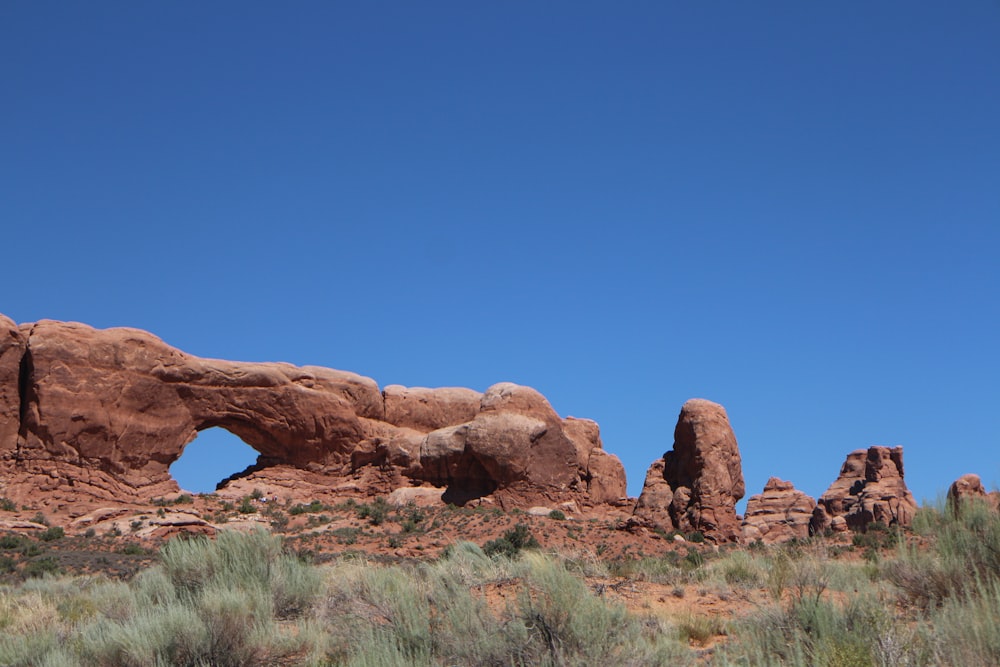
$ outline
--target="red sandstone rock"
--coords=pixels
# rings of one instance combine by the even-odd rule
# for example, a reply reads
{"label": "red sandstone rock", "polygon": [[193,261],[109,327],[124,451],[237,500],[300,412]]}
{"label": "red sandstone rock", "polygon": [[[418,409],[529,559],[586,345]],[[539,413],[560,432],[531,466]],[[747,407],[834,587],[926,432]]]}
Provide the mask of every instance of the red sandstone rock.
{"label": "red sandstone rock", "polygon": [[25,340],[15,323],[4,316],[0,314],[0,457],[16,449],[20,418],[20,389],[19,385],[20,365],[24,354]]}
{"label": "red sandstone rock", "polygon": [[585,482],[587,495],[591,502],[598,504],[606,503],[621,506],[628,504],[627,491],[627,483],[624,469],[618,457],[603,451],[598,424],[592,420],[569,417],[561,421],[561,426],[567,437],[575,444],[578,461],[586,466],[578,471],[580,478]]}
{"label": "red sandstone rock", "polygon": [[979,476],[975,474],[966,474],[959,478],[950,486],[947,497],[949,506],[956,511],[963,504],[973,500],[978,500],[986,503],[995,510],[1000,511],[1000,492],[994,491],[987,493]]}
{"label": "red sandstone rock", "polygon": [[672,494],[668,509],[672,525],[666,525],[662,516],[662,506],[668,495],[656,477],[660,473],[651,466],[643,494],[653,494],[646,498],[640,497],[636,507],[637,516],[664,530],[678,529],[684,532],[701,531],[708,537],[721,541],[736,541],[741,535],[734,505],[745,493],[738,445],[724,408],[720,405],[703,399],[691,399],[683,405],[674,433],[674,447],[662,459],[662,477]]}
{"label": "red sandstone rock", "polygon": [[653,462],[647,471],[646,477],[633,514],[652,526],[668,531],[674,530],[675,526],[671,513],[674,493],[670,485],[663,476],[664,463],[662,458]]}
{"label": "red sandstone rock", "polygon": [[916,502],[906,486],[903,476],[902,447],[871,446],[868,450],[855,450],[849,454],[838,477],[818,501],[832,519],[842,516],[849,528],[863,531],[871,522],[880,522],[887,525],[909,525],[917,508]]}
{"label": "red sandstone rock", "polygon": [[445,388],[431,389],[419,387],[409,388],[398,385],[389,385],[384,388],[383,393],[385,404],[385,421],[393,425],[426,432],[471,421],[479,411],[482,398],[482,394],[473,390],[464,388]]}
{"label": "red sandstone rock", "polygon": [[744,541],[751,542],[760,540],[767,544],[772,544],[791,540],[808,538],[810,534],[810,525],[816,505],[816,501],[804,493],[795,489],[792,483],[771,477],[766,484],[762,494],[751,496],[748,502],[742,525]]}
{"label": "red sandstone rock", "polygon": [[561,420],[542,395],[532,389],[504,382],[483,393],[457,388],[431,389],[390,386],[381,392],[374,381],[352,373],[278,363],[241,363],[197,358],[170,347],[151,334],[135,329],[97,330],[81,324],[46,321],[20,327],[0,317],[0,480],[65,504],[94,499],[138,501],[179,491],[168,470],[199,430],[219,426],[235,434],[260,453],[257,465],[228,484],[235,489],[251,484],[296,495],[308,489],[361,494],[387,494],[398,488],[429,484],[444,489],[444,501],[458,503],[492,494],[500,505],[522,507],[545,503],[574,502],[583,506],[619,501],[625,494],[624,471],[618,459],[602,451],[597,425],[586,420]]}

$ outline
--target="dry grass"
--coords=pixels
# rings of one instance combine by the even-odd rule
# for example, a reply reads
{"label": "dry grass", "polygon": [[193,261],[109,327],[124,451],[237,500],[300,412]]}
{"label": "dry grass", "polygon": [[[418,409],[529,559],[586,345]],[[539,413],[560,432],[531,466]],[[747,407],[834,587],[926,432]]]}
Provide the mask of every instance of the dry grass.
{"label": "dry grass", "polygon": [[[203,538],[170,541],[160,552],[157,564],[126,582],[99,576],[46,576],[0,587],[0,665],[451,665],[643,665],[666,664],[871,666],[1000,664],[1000,516],[973,505],[958,512],[922,509],[910,534],[878,536],[880,542],[850,546],[818,540],[770,548],[722,549],[692,545],[662,555],[610,560],[581,545],[563,552],[527,548],[527,538],[490,558],[477,543],[454,543],[442,557],[385,565],[367,557],[341,557],[322,565],[311,565],[290,552],[280,538],[264,532],[224,532],[214,542]],[[449,520],[485,522],[505,535],[518,520],[491,513],[453,512]],[[436,518],[400,515],[411,535]],[[353,507],[345,508],[369,531],[372,517]],[[27,541],[7,540],[25,553],[34,553]],[[379,526],[397,521],[391,513],[376,518]]]}

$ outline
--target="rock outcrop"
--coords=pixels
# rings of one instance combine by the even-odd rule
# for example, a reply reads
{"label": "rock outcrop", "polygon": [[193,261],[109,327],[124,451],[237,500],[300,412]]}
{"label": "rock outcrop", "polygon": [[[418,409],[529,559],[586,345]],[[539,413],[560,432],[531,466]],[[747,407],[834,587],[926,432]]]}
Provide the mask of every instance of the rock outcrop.
{"label": "rock outcrop", "polygon": [[984,502],[996,511],[1000,511],[1000,491],[987,492],[982,483],[980,476],[975,474],[965,474],[952,483],[947,494],[947,503],[956,512],[962,505],[972,501]]}
{"label": "rock outcrop", "polygon": [[20,424],[20,400],[21,384],[20,380],[21,362],[24,357],[25,343],[24,337],[15,323],[4,316],[0,314],[0,457],[15,448]]}
{"label": "rock outcrop", "polygon": [[313,366],[299,367],[282,363],[243,363],[197,358],[171,347],[151,334],[135,329],[98,330],[82,324],[50,321],[19,326],[0,315],[0,483],[71,502],[85,498],[127,501],[174,493],[179,490],[168,469],[201,429],[222,426],[259,452],[258,464],[246,474],[260,480],[270,475],[284,485],[299,479],[326,488],[349,488],[386,494],[400,487],[425,486],[442,488],[445,501],[459,503],[489,495],[502,506],[526,507],[537,504],[573,501],[579,506],[621,502],[626,493],[624,470],[617,458],[603,451],[597,425],[587,420],[561,419],[542,395],[532,389],[508,383],[497,384],[482,394],[468,389],[379,388],[374,380],[351,373]]}
{"label": "rock outcrop", "polygon": [[673,448],[651,466],[634,512],[635,517],[654,528],[686,532],[701,531],[705,536],[717,541],[736,541],[742,533],[735,511],[735,503],[744,496],[745,490],[738,445],[724,408],[720,405],[703,399],[691,399],[682,408],[675,428]]}
{"label": "rock outcrop", "polygon": [[838,477],[817,502],[823,510],[814,514],[813,532],[821,532],[829,528],[838,528],[833,523],[837,517],[842,517],[850,529],[863,531],[870,523],[879,522],[883,524],[909,526],[918,505],[904,482],[903,447],[871,446],[867,450],[859,449],[850,453],[842,467]]}
{"label": "rock outcrop", "polygon": [[750,496],[742,524],[743,539],[747,542],[761,541],[767,544],[771,544],[789,541],[793,539],[807,539],[810,534],[810,525],[817,502],[811,497],[796,489],[792,483],[772,477],[766,483],[762,494]]}

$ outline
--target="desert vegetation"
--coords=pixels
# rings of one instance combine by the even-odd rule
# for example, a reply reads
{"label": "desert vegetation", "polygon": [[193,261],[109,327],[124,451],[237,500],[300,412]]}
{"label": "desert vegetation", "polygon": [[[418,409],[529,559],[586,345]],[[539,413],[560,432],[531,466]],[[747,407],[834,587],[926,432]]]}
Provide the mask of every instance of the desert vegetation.
{"label": "desert vegetation", "polygon": [[[986,506],[968,502],[960,508],[924,507],[906,532],[876,525],[848,541],[819,537],[778,546],[719,547],[689,541],[664,556],[603,559],[592,550],[543,550],[525,522],[482,544],[454,542],[437,557],[384,564],[359,554],[341,555],[319,565],[285,538],[265,531],[221,531],[217,538],[176,538],[164,543],[152,565],[129,577],[59,574],[57,568],[29,567],[52,544],[70,537],[4,537],[0,544],[9,571],[20,576],[0,588],[0,664],[7,665],[525,665],[811,665],[840,666],[1000,664],[1000,516]],[[346,507],[371,527],[389,520],[384,505]],[[412,507],[398,517],[418,527],[428,519]],[[305,505],[291,513],[311,517],[333,508]]]}

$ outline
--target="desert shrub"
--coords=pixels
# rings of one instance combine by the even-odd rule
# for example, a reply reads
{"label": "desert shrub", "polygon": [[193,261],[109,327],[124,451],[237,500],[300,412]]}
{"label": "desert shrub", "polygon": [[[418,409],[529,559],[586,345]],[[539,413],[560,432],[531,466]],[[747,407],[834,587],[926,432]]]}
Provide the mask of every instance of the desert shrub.
{"label": "desert shrub", "polygon": [[570,665],[575,664],[639,665],[652,664],[680,664],[687,651],[662,631],[649,632],[640,620],[629,615],[623,605],[595,597],[582,580],[569,573],[557,559],[535,553],[526,555],[525,585],[519,598],[518,609],[520,620],[527,630],[529,642],[523,651],[528,664]]}
{"label": "desert shrub", "polygon": [[236,508],[240,514],[252,514],[257,512],[257,507],[254,500],[249,496],[244,496],[241,500],[239,504]]}
{"label": "desert shrub", "polygon": [[892,622],[884,606],[873,596],[861,595],[838,604],[825,597],[792,598],[788,604],[771,606],[734,623],[733,632],[734,641],[724,646],[722,652],[722,664],[768,665],[772,664],[811,665],[834,667],[873,667],[878,664],[880,642]]}
{"label": "desert shrub", "polygon": [[324,525],[329,523],[333,520],[329,515],[323,514],[318,515],[312,515],[308,517],[307,524],[308,527],[314,527]]}
{"label": "desert shrub", "polygon": [[499,538],[489,541],[483,545],[483,552],[489,556],[500,556],[508,558],[514,558],[524,549],[538,549],[540,545],[537,540],[531,533],[527,525],[519,523],[514,528],[507,531]]}
{"label": "desert shrub", "polygon": [[29,539],[25,538],[21,543],[17,551],[25,558],[32,558],[41,554],[43,550],[40,544]]}
{"label": "desert shrub", "polygon": [[750,587],[756,587],[762,585],[767,576],[767,569],[760,558],[756,558],[753,554],[743,550],[734,550],[711,564],[711,572],[718,572],[726,583],[733,586]]}
{"label": "desert shrub", "polygon": [[[566,665],[611,664],[617,665],[684,664],[688,651],[664,628],[630,616],[622,607],[592,595],[585,582],[568,571],[559,559],[535,553],[516,561],[487,555],[475,544],[464,542],[455,544],[438,562],[413,566],[379,567],[352,560],[337,563],[328,570],[328,598],[320,613],[330,638],[328,659],[335,665]],[[506,608],[498,613],[490,609],[482,592],[494,585],[506,586],[513,594]]]}
{"label": "desert shrub", "polygon": [[206,653],[207,633],[200,616],[178,601],[168,604],[136,609],[135,613],[117,622],[96,623],[89,626],[81,633],[79,653],[88,664],[134,666],[163,664],[178,665],[194,665]]}
{"label": "desert shrub", "polygon": [[339,544],[352,545],[356,543],[358,536],[362,533],[361,529],[353,527],[341,527],[335,529],[331,532]]}
{"label": "desert shrub", "polygon": [[0,549],[10,550],[13,549],[19,549],[27,543],[28,543],[28,539],[23,536],[14,534],[6,534],[1,536],[0,537]]}
{"label": "desert shrub", "polygon": [[300,503],[292,506],[289,510],[289,514],[294,515],[298,515],[306,513],[316,513],[327,510],[327,506],[318,500],[313,500],[310,504],[306,505]]}
{"label": "desert shrub", "polygon": [[566,516],[564,512],[557,509],[555,509],[549,512],[548,517],[555,520],[565,520]]}
{"label": "desert shrub", "polygon": [[272,601],[265,590],[254,586],[236,587],[219,582],[204,591],[198,601],[198,613],[206,634],[202,651],[202,659],[209,664],[235,667],[246,665],[267,663],[267,644],[256,640],[255,635],[262,633],[271,622],[272,614]]}
{"label": "desert shrub", "polygon": [[365,519],[372,525],[381,525],[388,517],[390,506],[384,497],[377,496],[371,504],[358,505],[356,509],[358,518]]}
{"label": "desert shrub", "polygon": [[64,529],[58,526],[53,526],[44,531],[38,536],[40,540],[47,541],[52,541],[63,538],[65,535]]}
{"label": "desert shrub", "polygon": [[718,635],[723,635],[727,633],[726,624],[717,617],[700,614],[689,614],[676,620],[677,630],[681,639],[701,645],[705,645]]}
{"label": "desert shrub", "polygon": [[705,564],[706,559],[703,553],[695,548],[689,548],[686,554],[679,562],[682,569],[695,570]]}
{"label": "desert shrub", "polygon": [[319,570],[296,558],[287,555],[278,559],[274,565],[271,576],[270,587],[273,600],[274,612],[277,617],[283,619],[298,617],[310,609],[321,591],[321,574]]}
{"label": "desert shrub", "polygon": [[12,512],[17,510],[17,504],[5,497],[0,497],[0,510],[5,511]]}
{"label": "desert shrub", "polygon": [[932,610],[924,630],[923,644],[932,657],[929,664],[952,665],[1000,665],[1000,581],[994,580],[988,583],[980,583],[974,592],[965,598],[951,597]]}
{"label": "desert shrub", "polygon": [[426,518],[424,514],[419,508],[410,503],[402,514],[400,523],[403,533],[413,533],[418,531],[420,525]]}
{"label": "desert shrub", "polygon": [[236,586],[265,586],[269,583],[273,564],[282,556],[281,539],[262,530],[257,530],[248,534],[231,531],[221,532],[214,541],[201,537],[171,540],[161,548],[160,557],[166,573],[180,592],[198,593],[210,583],[218,581]]}
{"label": "desert shrub", "polygon": [[183,493],[172,499],[167,499],[162,497],[152,498],[151,503],[156,506],[163,507],[182,504],[192,504],[194,501],[193,497],[189,494]]}
{"label": "desert shrub", "polygon": [[670,552],[661,557],[651,557],[635,559],[619,559],[612,561],[609,565],[609,573],[613,576],[629,579],[640,579],[658,583],[686,583],[692,579],[689,572],[680,568],[679,564],[681,557],[677,552]]}
{"label": "desert shrub", "polygon": [[150,552],[140,544],[133,542],[128,542],[121,547],[117,552],[126,555],[145,555]]}
{"label": "desert shrub", "polygon": [[44,556],[39,558],[35,558],[29,561],[23,568],[23,574],[27,577],[41,577],[50,574],[58,574],[61,570],[58,562],[53,556]]}
{"label": "desert shrub", "polygon": [[170,540],[161,551],[162,566],[142,573],[131,586],[104,594],[105,621],[100,628],[89,628],[83,640],[83,655],[94,664],[136,665],[159,664],[264,665],[284,662],[288,654],[303,651],[302,641],[277,629],[275,618],[294,618],[307,610],[321,590],[319,572],[282,552],[280,539],[261,531],[249,534],[221,533],[215,542],[202,538]]}
{"label": "desert shrub", "polygon": [[0,664],[13,667],[33,667],[38,664],[37,657],[52,652],[58,648],[60,639],[52,628],[43,629],[36,633],[0,635]]}
{"label": "desert shrub", "polygon": [[922,508],[914,518],[913,529],[919,534],[933,538],[933,545],[930,549],[905,546],[900,548],[896,557],[885,565],[886,576],[912,602],[924,607],[939,605],[947,598],[954,596],[964,597],[977,596],[982,590],[1000,579],[1000,516],[985,503],[968,502],[947,512],[932,508]]}

